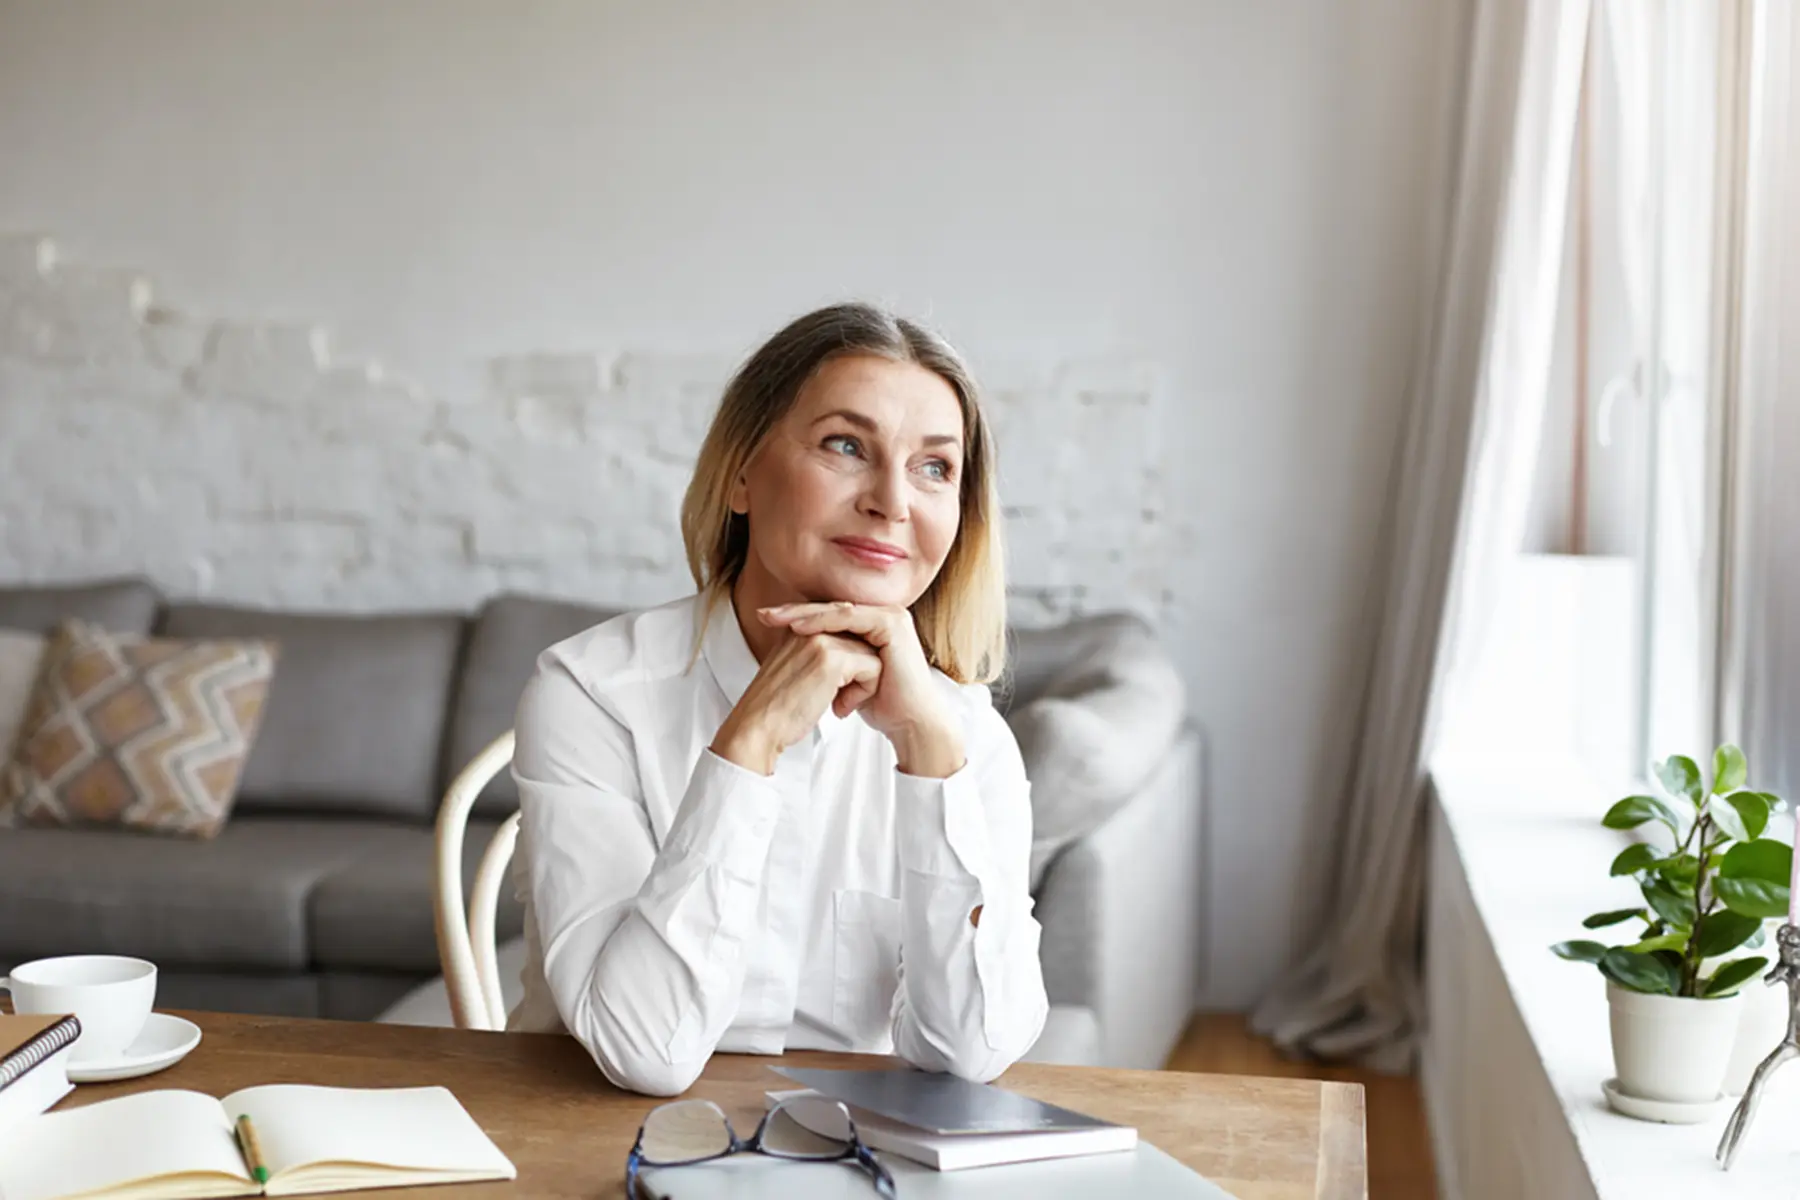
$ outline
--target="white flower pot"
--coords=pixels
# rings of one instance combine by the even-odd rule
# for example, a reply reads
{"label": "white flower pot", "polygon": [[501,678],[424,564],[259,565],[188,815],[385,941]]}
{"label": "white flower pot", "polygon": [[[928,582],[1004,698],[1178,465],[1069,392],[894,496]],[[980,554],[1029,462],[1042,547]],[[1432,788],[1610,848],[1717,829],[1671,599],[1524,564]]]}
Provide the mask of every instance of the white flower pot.
{"label": "white flower pot", "polygon": [[1784,1038],[1789,1011],[1789,994],[1784,986],[1766,986],[1760,977],[1746,984],[1741,992],[1743,1003],[1739,1029],[1724,1080],[1723,1089],[1727,1095],[1740,1096],[1744,1092],[1755,1069]]}
{"label": "white flower pot", "polygon": [[1609,982],[1607,986],[1617,1086],[1628,1095],[1642,1099],[1689,1104],[1709,1103],[1719,1098],[1738,1033],[1743,1002],[1741,994],[1719,999],[1697,999],[1641,994]]}

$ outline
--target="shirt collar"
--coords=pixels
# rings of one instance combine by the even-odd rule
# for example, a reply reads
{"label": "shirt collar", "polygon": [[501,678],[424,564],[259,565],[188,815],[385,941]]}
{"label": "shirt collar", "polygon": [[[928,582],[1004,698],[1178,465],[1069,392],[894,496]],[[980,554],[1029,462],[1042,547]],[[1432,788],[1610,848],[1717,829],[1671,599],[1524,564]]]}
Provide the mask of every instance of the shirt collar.
{"label": "shirt collar", "polygon": [[[729,703],[735,706],[759,671],[759,664],[748,645],[738,621],[734,603],[728,594],[712,604],[702,641],[702,655]],[[821,739],[828,738],[845,723],[827,706],[814,732]]]}

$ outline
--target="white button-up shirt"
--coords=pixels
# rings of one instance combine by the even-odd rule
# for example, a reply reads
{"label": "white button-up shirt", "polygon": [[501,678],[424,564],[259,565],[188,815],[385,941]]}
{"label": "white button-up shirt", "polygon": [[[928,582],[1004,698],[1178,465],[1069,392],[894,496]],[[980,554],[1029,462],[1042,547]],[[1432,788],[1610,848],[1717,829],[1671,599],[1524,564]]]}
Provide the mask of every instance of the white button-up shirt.
{"label": "white button-up shirt", "polygon": [[514,878],[527,910],[524,992],[509,1029],[572,1032],[615,1085],[659,1095],[685,1091],[715,1050],[774,1055],[793,1048],[895,1053],[921,1067],[985,1081],[1001,1073],[1035,1042],[1048,1012],[1027,875],[1031,831],[1028,786],[1016,742],[981,685],[962,686],[936,675],[964,732],[967,764],[945,780],[901,774],[890,742],[855,715],[841,720],[829,711],[809,737],[785,751],[767,778],[713,754],[708,745],[758,670],[728,599],[715,605],[696,656],[699,596],[607,621],[545,651],[519,705],[514,763],[522,816]]}

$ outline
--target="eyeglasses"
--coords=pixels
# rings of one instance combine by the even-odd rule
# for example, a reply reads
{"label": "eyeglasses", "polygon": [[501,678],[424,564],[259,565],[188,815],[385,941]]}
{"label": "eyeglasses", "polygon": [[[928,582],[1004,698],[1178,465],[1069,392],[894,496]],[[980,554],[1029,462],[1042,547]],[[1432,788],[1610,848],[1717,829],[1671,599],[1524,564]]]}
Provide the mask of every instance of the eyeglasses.
{"label": "eyeglasses", "polygon": [[748,1140],[738,1139],[725,1113],[709,1100],[676,1101],[651,1110],[642,1126],[627,1161],[626,1193],[629,1200],[639,1200],[638,1175],[642,1167],[672,1167],[716,1160],[738,1152],[754,1152],[789,1160],[812,1162],[834,1162],[851,1159],[871,1174],[877,1195],[892,1200],[896,1194],[893,1177],[860,1139],[847,1109],[841,1103],[816,1097],[799,1097],[779,1103],[766,1114]]}

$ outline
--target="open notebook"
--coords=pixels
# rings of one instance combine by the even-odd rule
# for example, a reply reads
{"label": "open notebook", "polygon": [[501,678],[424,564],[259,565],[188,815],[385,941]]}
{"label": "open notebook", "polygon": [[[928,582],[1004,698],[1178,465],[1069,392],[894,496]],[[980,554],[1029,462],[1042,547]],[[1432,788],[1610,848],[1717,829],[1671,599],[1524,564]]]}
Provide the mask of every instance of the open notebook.
{"label": "open notebook", "polygon": [[[131,1095],[42,1116],[0,1135],[0,1195],[7,1200],[55,1200],[66,1197],[208,1197],[297,1195],[370,1188],[516,1178],[516,1170],[451,1093],[442,1087],[370,1090],[272,1084],[246,1089],[218,1099],[195,1091],[165,1090]],[[255,1182],[238,1144],[233,1123],[247,1114],[256,1130],[270,1178],[265,1186]]]}

